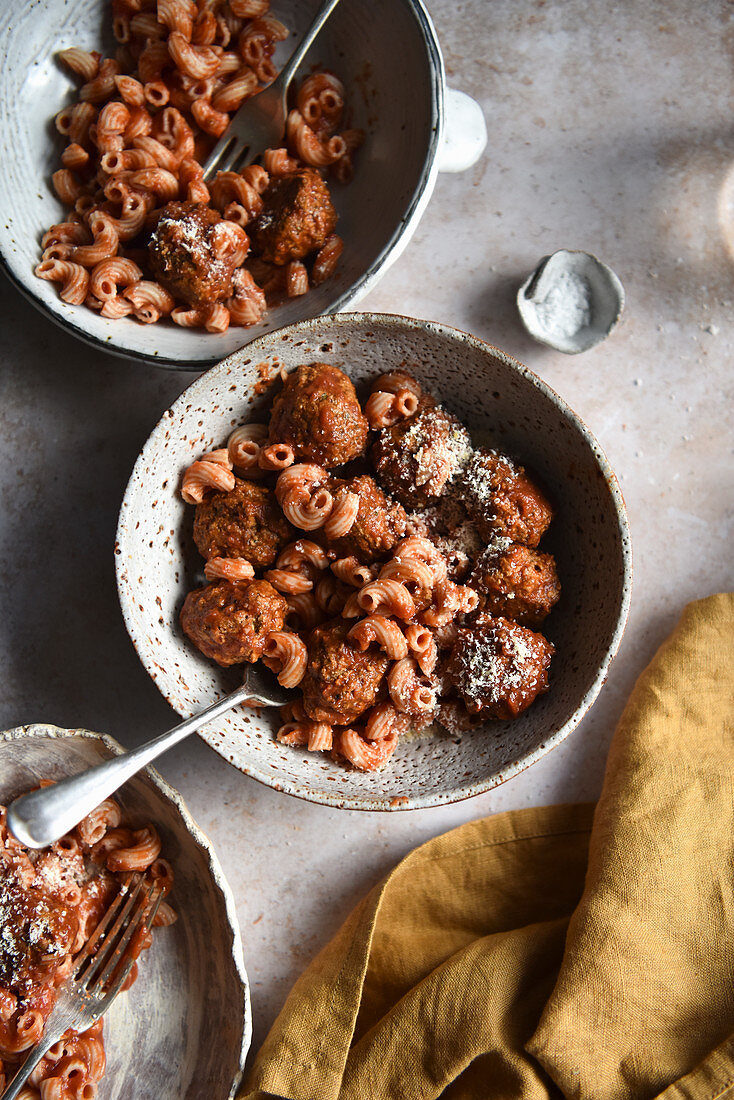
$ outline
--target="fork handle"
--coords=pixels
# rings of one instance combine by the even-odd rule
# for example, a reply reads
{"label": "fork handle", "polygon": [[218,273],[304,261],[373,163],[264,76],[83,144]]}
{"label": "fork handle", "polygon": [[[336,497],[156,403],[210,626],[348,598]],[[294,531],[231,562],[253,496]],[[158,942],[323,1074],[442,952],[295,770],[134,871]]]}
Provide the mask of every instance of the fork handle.
{"label": "fork handle", "polygon": [[10,1083],[0,1095],[0,1100],[15,1100],[31,1074],[50,1048],[61,1036],[53,1035],[48,1036],[44,1034],[38,1044],[31,1049]]}
{"label": "fork handle", "polygon": [[14,836],[29,848],[43,848],[64,835],[137,772],[207,722],[252,697],[253,693],[246,681],[241,686],[209,707],[135,750],[115,757],[86,771],[20,797],[12,802],[7,808],[7,823]]}
{"label": "fork handle", "polygon": [[339,0],[325,0],[317,12],[313,20],[290,59],[281,71],[274,83],[283,88],[287,88],[294,74],[328,17],[339,2]]}

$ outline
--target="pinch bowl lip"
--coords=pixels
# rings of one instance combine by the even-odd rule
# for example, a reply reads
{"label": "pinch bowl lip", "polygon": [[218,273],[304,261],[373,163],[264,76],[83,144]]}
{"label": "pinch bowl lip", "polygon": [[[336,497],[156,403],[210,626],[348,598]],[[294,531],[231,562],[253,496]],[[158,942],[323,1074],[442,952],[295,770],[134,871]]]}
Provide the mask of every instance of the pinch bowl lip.
{"label": "pinch bowl lip", "polygon": [[[452,357],[479,356],[488,366],[497,361],[525,394],[532,388],[556,409],[566,433],[573,434],[601,486],[617,560],[619,579],[609,620],[613,623],[604,653],[578,702],[559,727],[539,736],[533,748],[512,755],[479,779],[460,780],[448,789],[412,790],[409,778],[399,793],[382,792],[380,776],[389,777],[390,767],[372,775],[373,786],[362,791],[345,783],[315,783],[306,775],[289,775],[283,765],[241,750],[237,737],[251,734],[251,727],[239,727],[235,738],[205,727],[199,734],[236,768],[272,788],[314,802],[345,809],[388,811],[446,805],[495,788],[542,757],[574,730],[596,698],[606,678],[624,630],[630,605],[632,565],[628,520],[619,484],[604,454],[586,425],[540,377],[505,352],[470,334],[439,323],[390,314],[356,313],[327,316],[301,322],[256,340],[197,379],[167,411],[147,441],[135,465],[121,507],[117,533],[116,558],[118,593],[127,630],[144,666],[170,705],[186,718],[212,701],[226,689],[209,686],[206,696],[192,702],[189,679],[196,674],[183,652],[188,644],[174,626],[175,610],[164,626],[165,611],[154,610],[160,627],[149,623],[136,578],[146,572],[141,556],[149,553],[140,527],[145,515],[144,485],[157,460],[156,477],[165,475],[166,493],[175,493],[180,469],[171,469],[161,457],[180,424],[195,424],[211,404],[211,391],[220,384],[222,394],[235,389],[239,365],[246,352],[248,364],[284,353],[283,348],[307,346],[316,354],[327,346],[352,345],[352,353],[361,339],[371,338],[378,349],[381,341],[399,343],[409,360],[413,343],[423,338],[434,340]],[[179,550],[175,552],[176,581],[185,569]],[[155,522],[177,522],[158,510]],[[163,505],[161,488],[151,489],[159,506]]]}
{"label": "pinch bowl lip", "polygon": [[[62,329],[98,350],[165,369],[203,371],[263,333],[277,329],[289,319],[278,320],[284,306],[272,308],[261,325],[251,329],[233,327],[221,335],[194,329],[169,329],[163,339],[158,325],[142,325],[127,318],[109,321],[85,307],[68,305],[59,297],[55,284],[38,280],[33,271],[39,257],[28,259],[22,239],[24,217],[17,217],[9,196],[17,203],[24,193],[20,177],[16,178],[15,158],[6,158],[0,172],[0,269],[23,296]],[[430,101],[426,104],[427,138],[422,165],[415,175],[415,186],[379,252],[353,282],[329,295],[327,283],[315,290],[288,306],[299,311],[296,321],[347,309],[369,292],[405,249],[430,201],[439,171],[439,152],[444,131],[446,83],[443,59],[435,28],[422,0],[398,0],[413,20],[425,53],[422,60]],[[41,96],[41,106],[22,116],[22,131],[34,128],[31,140],[24,136],[18,147],[18,159],[37,181],[22,200],[31,221],[36,221],[40,202],[48,226],[59,219],[61,206],[45,208],[55,201],[49,176],[57,164],[51,164],[55,143],[48,129],[54,113],[63,106],[63,98],[49,105]],[[18,103],[28,104],[20,89],[27,75],[25,59],[21,62],[10,49],[7,64],[0,73],[0,108],[11,122]],[[40,33],[33,4],[27,12],[11,5],[0,11],[0,38],[9,39],[22,33],[24,20],[34,21],[28,32]],[[70,18],[66,0],[49,0],[45,7],[44,24],[63,26]],[[43,152],[34,150],[34,142],[43,134]],[[42,66],[49,59],[40,56],[27,63]],[[79,11],[95,6],[96,0],[84,0]],[[43,47],[53,52],[55,42],[48,36]],[[328,23],[320,35],[328,41]],[[400,166],[400,156],[393,158],[393,166]],[[35,82],[40,78],[36,70],[30,78]]]}
{"label": "pinch bowl lip", "polygon": [[[521,320],[526,330],[537,342],[567,354],[579,354],[596,346],[608,337],[619,322],[625,303],[624,287],[616,273],[594,254],[582,250],[560,249],[542,259],[518,290],[516,301]],[[576,332],[563,336],[550,335],[537,318],[535,306],[535,291],[552,283],[553,276],[568,271],[578,273],[587,279],[591,292],[591,321]]]}
{"label": "pinch bowl lip", "polygon": [[[192,816],[182,796],[153,768],[148,766],[130,780],[117,796],[125,804],[125,789],[134,787],[137,792],[144,791],[152,824],[160,826],[160,818],[156,820],[155,807],[175,822],[175,831],[198,851],[210,889],[221,898],[217,914],[223,920],[216,931],[222,950],[229,957],[230,979],[236,983],[238,1003],[237,1009],[242,1021],[242,1030],[226,1055],[237,1065],[231,1080],[224,1085],[226,1092],[218,1093],[222,1100],[233,1100],[240,1084],[252,1035],[252,1017],[249,984],[244,962],[242,944],[234,897],[211,842]],[[83,741],[93,746],[92,755],[97,759],[87,760],[87,764],[98,763],[125,752],[123,746],[109,735],[80,728],[68,729],[45,723],[32,723],[0,731],[0,763],[5,752],[12,753],[14,745],[48,742],[49,748],[65,742]],[[71,743],[63,755],[62,775],[71,775],[80,770],[71,759]],[[188,900],[181,896],[176,902],[179,912]],[[145,981],[145,967],[142,967],[140,980]],[[115,1040],[113,1032],[111,1047],[114,1054]],[[235,1011],[235,1005],[230,1002],[230,1011]],[[209,928],[207,934],[211,937],[213,929]],[[146,1083],[153,1086],[152,1080]]]}

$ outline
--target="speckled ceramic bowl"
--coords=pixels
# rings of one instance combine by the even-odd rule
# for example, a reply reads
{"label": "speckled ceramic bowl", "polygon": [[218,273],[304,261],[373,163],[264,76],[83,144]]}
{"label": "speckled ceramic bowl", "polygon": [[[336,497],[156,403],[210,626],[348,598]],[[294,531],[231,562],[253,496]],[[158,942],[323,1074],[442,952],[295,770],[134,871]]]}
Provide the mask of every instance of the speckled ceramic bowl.
{"label": "speckled ceramic bowl", "polygon": [[627,518],[618,484],[599,446],[581,421],[543,381],[507,354],[467,334],[430,322],[377,314],[344,314],[305,322],[263,337],[209,371],[190,386],[156,426],[135,465],[121,509],[116,550],[119,593],[127,628],[145,666],[168,701],[183,716],[201,710],[234,684],[230,676],[205,659],[185,638],[178,624],[179,608],[203,566],[190,537],[194,512],[182,503],[177,489],[184,468],[205,450],[222,445],[235,423],[266,418],[272,394],[256,394],[261,377],[317,360],[345,369],[357,385],[380,372],[405,366],[478,436],[522,459],[541,478],[555,505],[557,515],[543,544],[557,556],[564,597],[543,628],[558,648],[551,670],[551,690],[513,723],[491,723],[461,738],[435,737],[400,744],[388,767],[379,774],[356,773],[318,754],[294,751],[274,741],[278,713],[235,711],[202,731],[203,738],[236,767],[270,786],[315,801],[342,807],[381,810],[439,805],[486,791],[534,762],[571,732],[597,696],[622,635],[630,597],[631,559]]}
{"label": "speckled ceramic bowl", "polygon": [[[233,327],[221,335],[183,329],[167,321],[148,327],[130,319],[109,320],[82,306],[70,306],[60,299],[56,285],[34,277],[41,236],[63,213],[51,186],[51,173],[58,167],[63,144],[52,123],[56,113],[73,100],[74,82],[53,57],[58,50],[73,45],[114,50],[108,4],[98,0],[45,0],[41,3],[0,4],[0,40],[6,45],[0,73],[0,112],[7,135],[12,134],[12,154],[0,158],[0,255],[7,273],[22,292],[59,324],[101,349],[171,367],[201,369],[222,359],[260,333],[306,318],[343,309],[367,292],[405,248],[430,198],[439,168],[458,171],[473,163],[484,147],[487,132],[478,106],[464,97],[448,99],[450,142],[440,165],[444,122],[444,67],[434,28],[420,0],[343,0],[320,34],[303,67],[319,62],[342,76],[349,92],[353,125],[364,128],[367,135],[355,177],[349,186],[333,189],[345,249],[336,275],[314,290],[271,311],[262,324],[252,329]],[[294,33],[275,55],[279,64],[288,57],[313,16],[316,0],[287,0],[274,8]]]}
{"label": "speckled ceramic bowl", "polygon": [[[248,986],[233,899],[218,861],[208,841],[190,815],[181,797],[151,769],[136,776],[116,795],[131,823],[153,823],[161,835],[165,855],[174,866],[175,880],[171,901],[179,916],[171,927],[157,931],[154,943],[141,962],[140,973],[133,987],[115,1001],[105,1019],[106,1074],[99,1090],[99,1100],[148,1100],[152,1095],[163,1100],[226,1100],[234,1096],[251,1038],[251,1018]],[[0,803],[4,804],[44,779],[59,780],[105,760],[123,750],[112,738],[81,730],[65,730],[49,725],[29,725],[0,733]]]}

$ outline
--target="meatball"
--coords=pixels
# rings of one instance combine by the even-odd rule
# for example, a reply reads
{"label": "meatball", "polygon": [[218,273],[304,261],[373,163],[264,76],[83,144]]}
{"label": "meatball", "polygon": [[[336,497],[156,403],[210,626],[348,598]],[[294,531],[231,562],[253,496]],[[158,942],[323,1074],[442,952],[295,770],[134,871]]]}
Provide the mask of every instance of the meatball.
{"label": "meatball", "polygon": [[223,666],[256,661],[262,656],[265,638],[271,631],[283,629],[288,607],[285,598],[266,581],[238,582],[220,581],[190,592],[187,596],[180,614],[180,620],[183,630],[204,655]]}
{"label": "meatball", "polygon": [[446,561],[450,579],[456,582],[464,582],[471,571],[473,562],[485,545],[474,525],[467,517],[466,511],[455,492],[449,491],[440,498],[437,505],[409,517],[408,533],[428,538],[432,541]]}
{"label": "meatball", "polygon": [[482,723],[482,717],[478,714],[469,712],[462,701],[454,699],[449,699],[440,704],[437,721],[449,734],[455,737],[475,729]]}
{"label": "meatball", "polygon": [[329,486],[335,506],[350,492],[357,494],[359,501],[357,515],[351,528],[346,535],[330,540],[329,545],[339,557],[354,555],[361,562],[367,564],[386,557],[401,538],[407,534],[407,517],[402,507],[387,497],[370,475],[363,475],[344,481],[334,481]]}
{"label": "meatball", "polygon": [[462,478],[459,491],[466,508],[483,538],[488,541],[497,535],[506,537],[516,543],[536,547],[551,521],[553,515],[551,506],[539,487],[530,480],[523,467],[515,465],[509,457],[488,449],[480,449],[475,452]]}
{"label": "meatball", "polygon": [[378,700],[389,661],[382,651],[371,648],[366,652],[361,652],[346,641],[346,637],[353,624],[340,618],[315,628],[311,633],[308,643],[309,657],[306,673],[300,685],[305,711],[311,720],[347,726]]}
{"label": "meatball", "polygon": [[537,697],[548,690],[548,670],[555,648],[545,637],[507,619],[480,613],[470,626],[460,628],[447,667],[448,678],[462,698],[469,713],[481,713],[484,717],[502,720],[513,719],[529,707]]}
{"label": "meatball", "polygon": [[210,305],[232,294],[232,279],[235,266],[235,253],[223,255],[215,250],[216,235],[214,230],[223,220],[215,210],[201,204],[186,202],[169,202],[161,210],[148,247],[149,260],[154,276],[170,293],[194,306]]}
{"label": "meatball", "polygon": [[350,380],[339,368],[321,363],[300,366],[288,376],[281,392],[274,400],[270,423],[270,443],[282,442],[292,445],[297,458],[329,468],[343,464],[361,455],[365,450],[369,428]]}
{"label": "meatball", "polygon": [[507,546],[498,543],[489,545],[477,561],[469,583],[484,597],[484,610],[494,616],[503,616],[525,626],[537,626],[545,619],[560,598],[561,590],[553,555],[515,544]]}
{"label": "meatball", "polygon": [[414,416],[381,430],[371,452],[378,478],[393,496],[408,508],[422,509],[435,504],[467,463],[471,455],[471,441],[468,433],[460,422],[440,405],[433,405],[423,397],[418,411]]}
{"label": "meatball", "polygon": [[472,560],[480,549],[482,544],[475,526],[466,519],[463,523],[444,534],[433,535],[433,540],[436,546],[446,561],[450,579],[458,583],[467,583],[467,577],[472,567]]}
{"label": "meatball", "polygon": [[293,531],[280,510],[273,492],[260,484],[235,478],[235,487],[227,492],[217,492],[196,506],[193,535],[197,547],[204,558],[222,557],[226,558],[241,557],[247,559],[255,569],[263,569],[272,565],[281,549],[293,536]]}
{"label": "meatball", "polygon": [[306,168],[295,173],[272,181],[262,196],[264,209],[248,228],[252,238],[253,248],[263,260],[279,265],[301,259],[311,252],[321,248],[335,229],[337,217],[327,186],[318,171],[313,168]]}

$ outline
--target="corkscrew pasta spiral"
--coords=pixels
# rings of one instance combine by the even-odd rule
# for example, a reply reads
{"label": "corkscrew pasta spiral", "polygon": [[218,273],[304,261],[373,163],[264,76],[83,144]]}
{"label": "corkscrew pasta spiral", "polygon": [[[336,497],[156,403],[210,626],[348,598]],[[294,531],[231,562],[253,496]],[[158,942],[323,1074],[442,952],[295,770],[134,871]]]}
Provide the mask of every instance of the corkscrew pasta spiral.
{"label": "corkscrew pasta spiral", "polygon": [[278,682],[285,688],[293,688],[299,684],[305,673],[308,653],[305,644],[296,634],[284,631],[273,631],[267,637],[263,653],[263,660],[270,669],[277,672]]}
{"label": "corkscrew pasta spiral", "polygon": [[191,504],[200,503],[204,498],[207,489],[222,491],[229,491],[234,487],[235,481],[234,475],[231,470],[217,462],[200,460],[192,463],[185,472],[182,480],[181,494],[185,502]]}
{"label": "corkscrew pasta spiral", "polygon": [[392,665],[387,676],[388,689],[391,699],[397,710],[409,714],[416,715],[435,710],[436,704],[436,687],[422,681],[419,675],[416,661],[411,657],[405,657]]}
{"label": "corkscrew pasta spiral", "polygon": [[[38,277],[57,282],[69,305],[85,304],[105,316],[152,323],[167,318],[184,328],[198,327],[219,334],[231,325],[257,325],[267,308],[266,289],[272,300],[300,297],[333,273],[343,246],[337,235],[318,239],[307,257],[293,255],[275,279],[265,274],[261,286],[244,266],[250,248],[242,229],[263,211],[263,195],[271,179],[294,174],[308,166],[333,167],[332,179],[346,183],[351,175],[353,154],[365,137],[357,128],[338,132],[344,112],[345,92],[342,82],[331,72],[313,72],[297,86],[284,147],[263,151],[262,164],[217,174],[211,182],[204,182],[201,164],[210,142],[225,132],[233,112],[275,78],[274,48],[289,32],[269,11],[269,0],[223,0],[215,5],[194,5],[186,0],[160,0],[153,5],[124,0],[112,7],[112,30],[119,47],[113,58],[77,46],[62,50],[58,56],[78,83],[77,100],[56,114],[56,128],[68,141],[52,179],[55,192],[89,234],[68,251],[53,241],[54,253],[42,255]],[[104,259],[129,259],[141,268],[140,282],[155,283],[141,246],[128,255],[124,246],[154,228],[161,207],[176,201],[213,208],[238,229],[237,235],[226,228],[214,235],[214,258],[223,250],[236,269],[230,294],[217,301],[174,299],[168,307],[127,305],[121,294],[104,296],[70,287],[68,275],[42,265],[54,259],[90,268]]]}
{"label": "corkscrew pasta spiral", "polygon": [[368,741],[355,729],[349,728],[339,732],[339,749],[342,755],[357,769],[365,771],[374,771],[384,767],[392,755],[397,745],[398,735],[396,731],[389,732],[383,739],[376,741]]}
{"label": "corkscrew pasta spiral", "polygon": [[350,630],[347,636],[360,650],[365,651],[373,642],[380,646],[391,660],[398,661],[408,656],[408,644],[405,636],[396,622],[381,615],[373,614],[355,624]]}
{"label": "corkscrew pasta spiral", "polygon": [[210,581],[222,579],[231,581],[235,583],[252,580],[256,574],[252,565],[248,560],[241,558],[230,558],[214,557],[205,562],[204,571],[206,579]]}
{"label": "corkscrew pasta spiral", "polygon": [[[39,1042],[59,988],[71,974],[74,957],[88,941],[115,895],[129,885],[131,869],[137,869],[150,887],[167,895],[175,879],[171,864],[159,858],[160,840],[152,825],[134,831],[120,826],[121,810],[115,799],[107,799],[79,823],[75,829],[41,852],[31,852],[7,833],[5,810],[0,807],[0,845],[6,854],[0,885],[0,906],[10,943],[22,936],[44,935],[45,955],[37,961],[31,955],[15,952],[6,963],[0,983],[0,1089],[4,1089],[29,1048]],[[33,1100],[92,1100],[106,1068],[101,1020],[83,1032],[67,1030],[58,1041],[48,1047],[19,1096]],[[151,929],[143,923],[138,938],[127,947],[132,961],[152,942]],[[160,923],[171,924],[177,919],[173,909],[166,904]],[[134,981],[138,965],[135,961],[123,989]]]}
{"label": "corkscrew pasta spiral", "polygon": [[349,490],[335,503],[331,512],[324,524],[324,533],[328,539],[336,539],[347,535],[355,523],[359,509],[359,495]]}
{"label": "corkscrew pasta spiral", "polygon": [[359,592],[357,600],[359,607],[371,614],[384,614],[389,617],[395,617],[405,620],[411,619],[415,613],[415,605],[414,601],[405,585],[398,581],[389,579],[373,581],[364,586]]}

